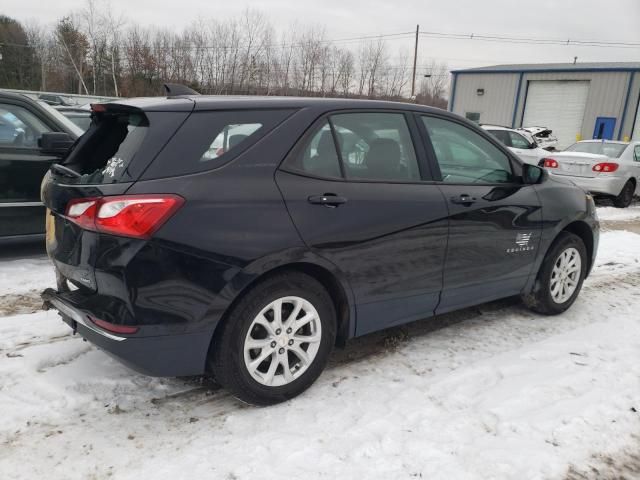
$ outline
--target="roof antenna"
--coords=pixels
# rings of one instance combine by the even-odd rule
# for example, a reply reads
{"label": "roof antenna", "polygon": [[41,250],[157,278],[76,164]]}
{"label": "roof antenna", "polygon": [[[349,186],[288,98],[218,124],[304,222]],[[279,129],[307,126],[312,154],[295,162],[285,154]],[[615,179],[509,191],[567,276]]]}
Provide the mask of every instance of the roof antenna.
{"label": "roof antenna", "polygon": [[578,57],[576,56],[574,56],[574,59],[573,64],[575,65],[577,61]]}
{"label": "roof antenna", "polygon": [[186,86],[181,84],[165,83],[163,86],[166,92],[167,96],[172,97],[172,96],[189,95],[200,95],[200,93]]}

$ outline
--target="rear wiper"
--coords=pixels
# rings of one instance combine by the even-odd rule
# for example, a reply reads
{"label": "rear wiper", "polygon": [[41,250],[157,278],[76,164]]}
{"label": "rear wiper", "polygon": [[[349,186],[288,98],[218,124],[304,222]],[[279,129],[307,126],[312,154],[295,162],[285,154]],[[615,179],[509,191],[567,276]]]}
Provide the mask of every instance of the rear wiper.
{"label": "rear wiper", "polygon": [[77,178],[81,177],[81,174],[69,168],[57,163],[53,163],[50,168],[51,172],[57,173],[63,176],[71,178]]}

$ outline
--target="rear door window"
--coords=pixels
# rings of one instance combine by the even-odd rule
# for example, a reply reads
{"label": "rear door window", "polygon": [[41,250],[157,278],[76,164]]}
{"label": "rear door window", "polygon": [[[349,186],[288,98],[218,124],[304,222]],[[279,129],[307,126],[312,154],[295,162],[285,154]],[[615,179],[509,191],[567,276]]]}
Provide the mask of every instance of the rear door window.
{"label": "rear door window", "polygon": [[312,135],[301,150],[287,159],[285,166],[289,169],[300,172],[319,177],[340,178],[341,174],[340,163],[331,127],[326,119]]}
{"label": "rear door window", "polygon": [[334,114],[322,121],[296,152],[287,158],[284,167],[290,170],[306,173],[313,176],[354,180],[401,182],[421,181],[421,177],[411,135],[404,114],[392,112],[356,112]]}
{"label": "rear door window", "polygon": [[421,177],[411,135],[404,114],[385,112],[349,113],[332,115],[331,120],[334,126],[346,177],[348,179],[384,181],[420,181]]}

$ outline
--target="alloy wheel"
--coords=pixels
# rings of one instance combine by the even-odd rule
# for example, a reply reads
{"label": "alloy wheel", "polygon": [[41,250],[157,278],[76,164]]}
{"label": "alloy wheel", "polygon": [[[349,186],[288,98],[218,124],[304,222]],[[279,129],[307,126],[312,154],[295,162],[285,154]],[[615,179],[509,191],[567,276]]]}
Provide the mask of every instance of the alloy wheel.
{"label": "alloy wheel", "polygon": [[582,266],[580,252],[575,248],[571,247],[561,252],[557,258],[551,273],[550,286],[551,297],[555,303],[561,304],[569,300],[577,288],[580,280]]}
{"label": "alloy wheel", "polygon": [[275,387],[289,384],[302,375],[312,364],[319,350],[322,332],[320,319],[317,310],[309,301],[297,296],[289,296],[276,299],[263,308],[252,321],[244,341],[244,359],[247,370],[253,379],[265,386]]}

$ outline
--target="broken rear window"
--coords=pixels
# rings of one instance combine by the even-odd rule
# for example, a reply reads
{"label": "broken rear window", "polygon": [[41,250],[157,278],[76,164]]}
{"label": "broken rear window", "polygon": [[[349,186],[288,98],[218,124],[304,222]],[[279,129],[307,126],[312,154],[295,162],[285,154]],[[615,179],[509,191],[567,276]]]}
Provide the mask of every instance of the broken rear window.
{"label": "broken rear window", "polygon": [[129,167],[141,152],[141,146],[147,134],[149,127],[149,122],[143,112],[98,113],[98,120],[86,133],[64,163],[82,175],[73,182],[80,184],[100,184],[117,183],[122,180],[129,181],[129,177],[126,173]]}

